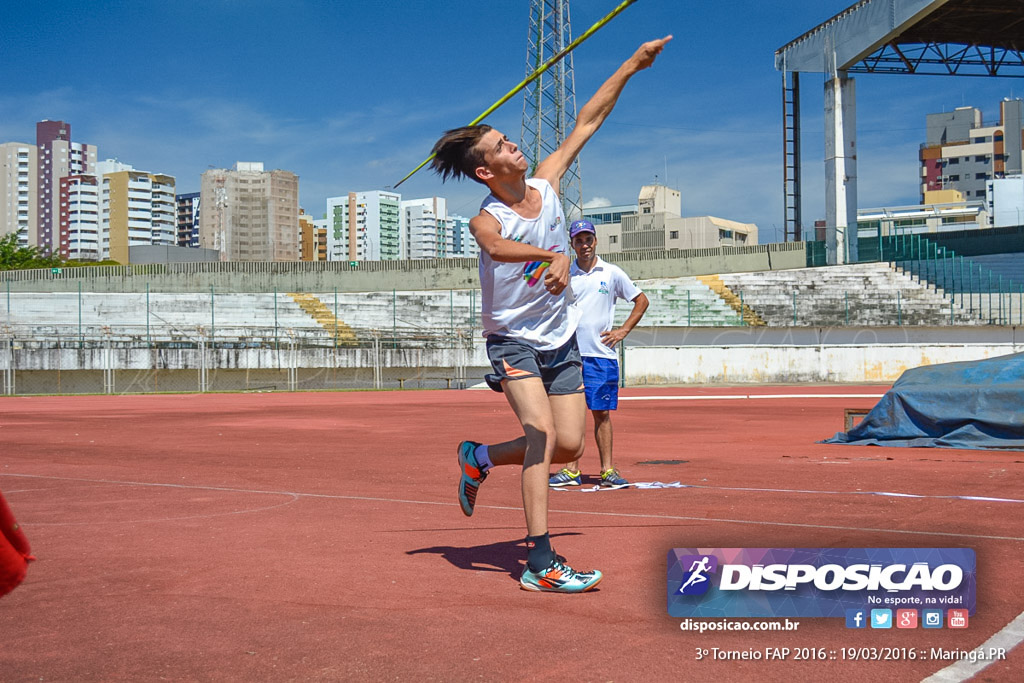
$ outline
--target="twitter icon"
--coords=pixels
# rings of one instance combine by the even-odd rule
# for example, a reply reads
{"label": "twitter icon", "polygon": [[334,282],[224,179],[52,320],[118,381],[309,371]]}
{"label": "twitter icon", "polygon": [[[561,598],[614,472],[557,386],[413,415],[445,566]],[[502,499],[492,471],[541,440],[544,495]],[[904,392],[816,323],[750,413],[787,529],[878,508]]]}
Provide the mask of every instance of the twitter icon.
{"label": "twitter icon", "polygon": [[892,629],[892,611],[889,609],[871,609],[871,627],[877,629]]}

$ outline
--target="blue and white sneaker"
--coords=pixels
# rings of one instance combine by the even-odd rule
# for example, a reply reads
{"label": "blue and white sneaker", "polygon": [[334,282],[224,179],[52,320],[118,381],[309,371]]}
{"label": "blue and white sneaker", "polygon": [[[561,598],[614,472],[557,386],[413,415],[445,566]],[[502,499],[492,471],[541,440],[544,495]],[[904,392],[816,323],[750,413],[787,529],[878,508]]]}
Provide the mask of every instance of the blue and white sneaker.
{"label": "blue and white sneaker", "polygon": [[629,482],[620,475],[616,469],[613,468],[602,472],[601,477],[600,486],[607,488],[621,488],[629,486]]}
{"label": "blue and white sneaker", "polygon": [[549,478],[549,486],[555,488],[570,486],[577,486],[581,485],[581,472],[571,472],[568,468],[563,468],[557,473]]}
{"label": "blue and white sneaker", "polygon": [[480,444],[470,441],[462,441],[457,448],[460,473],[460,479],[458,492],[459,503],[463,512],[466,516],[472,516],[479,486],[487,478],[487,473],[481,470],[475,456],[475,450]]}
{"label": "blue and white sneaker", "polygon": [[528,564],[524,569],[520,582],[522,589],[531,591],[565,593],[582,593],[592,589],[604,578],[599,570],[576,571],[563,562],[556,559],[547,569],[540,572],[531,571]]}

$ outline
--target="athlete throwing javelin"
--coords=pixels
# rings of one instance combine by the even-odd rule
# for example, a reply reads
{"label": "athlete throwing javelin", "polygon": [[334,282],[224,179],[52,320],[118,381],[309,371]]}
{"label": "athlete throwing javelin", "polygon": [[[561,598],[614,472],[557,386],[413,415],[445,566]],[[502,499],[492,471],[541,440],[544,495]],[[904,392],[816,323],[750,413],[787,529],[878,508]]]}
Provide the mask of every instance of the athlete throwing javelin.
{"label": "athlete throwing javelin", "polygon": [[479,264],[482,318],[487,351],[495,374],[486,376],[490,387],[504,393],[525,434],[511,441],[487,445],[465,440],[458,447],[460,474],[459,499],[464,515],[473,515],[478,489],[493,466],[521,465],[521,484],[527,531],[528,562],[519,582],[527,590],[572,593],[589,591],[603,579],[598,570],[579,571],[560,561],[551,547],[548,531],[548,474],[551,463],[572,463],[582,454],[586,405],[584,401],[580,354],[574,337],[579,314],[570,300],[568,252],[565,219],[557,193],[562,176],[612,110],[630,77],[651,66],[671,36],[645,43],[616,70],[579,112],[576,126],[559,148],[537,165],[533,178],[527,179],[528,163],[519,148],[504,135],[486,124],[448,130],[434,146],[432,167],[444,179],[466,177],[486,185],[491,190],[469,227],[481,249]]}

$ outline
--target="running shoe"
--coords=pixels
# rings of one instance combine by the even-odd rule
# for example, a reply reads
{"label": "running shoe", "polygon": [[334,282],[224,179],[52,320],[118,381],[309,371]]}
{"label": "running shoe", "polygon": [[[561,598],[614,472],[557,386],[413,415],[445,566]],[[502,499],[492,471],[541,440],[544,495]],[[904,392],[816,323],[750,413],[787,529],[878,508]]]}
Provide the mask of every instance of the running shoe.
{"label": "running shoe", "polygon": [[540,572],[531,571],[528,564],[524,569],[520,582],[522,589],[531,591],[565,593],[581,593],[591,590],[600,582],[603,576],[599,570],[577,571],[557,559],[545,570]]}
{"label": "running shoe", "polygon": [[568,468],[563,468],[557,473],[549,478],[549,486],[555,488],[567,486],[577,486],[581,485],[581,472],[571,472]]}
{"label": "running shoe", "polygon": [[487,478],[487,473],[480,469],[475,456],[475,448],[481,444],[470,441],[462,441],[457,448],[460,472],[460,479],[458,491],[459,502],[463,513],[467,516],[472,516],[479,486]]}
{"label": "running shoe", "polygon": [[613,468],[602,472],[600,486],[608,488],[620,488],[628,486],[629,482],[620,475],[616,469]]}

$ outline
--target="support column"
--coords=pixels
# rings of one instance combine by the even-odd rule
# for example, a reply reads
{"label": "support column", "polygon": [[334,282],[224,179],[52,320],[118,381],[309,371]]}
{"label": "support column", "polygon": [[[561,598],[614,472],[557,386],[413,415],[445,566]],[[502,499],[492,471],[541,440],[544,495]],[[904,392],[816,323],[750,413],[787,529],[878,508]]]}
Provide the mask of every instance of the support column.
{"label": "support column", "polygon": [[833,77],[825,83],[825,192],[827,262],[831,265],[857,262],[857,250],[856,117],[855,88],[854,80],[842,72],[834,72]]}

